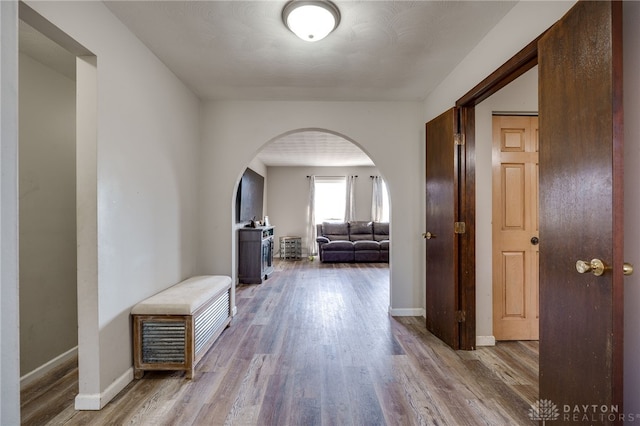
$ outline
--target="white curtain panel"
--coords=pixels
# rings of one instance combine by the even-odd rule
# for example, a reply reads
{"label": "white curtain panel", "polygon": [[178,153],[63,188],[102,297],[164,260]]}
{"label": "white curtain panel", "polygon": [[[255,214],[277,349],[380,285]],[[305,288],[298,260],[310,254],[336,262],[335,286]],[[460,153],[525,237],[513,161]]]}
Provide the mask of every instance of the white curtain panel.
{"label": "white curtain panel", "polygon": [[308,256],[313,256],[317,255],[317,247],[316,240],[317,236],[315,220],[315,176],[309,176],[309,192],[308,209],[307,232],[306,238],[307,250]]}
{"label": "white curtain panel", "polygon": [[346,176],[346,191],[345,214],[345,222],[347,222],[355,220],[355,180],[358,176]]}
{"label": "white curtain panel", "polygon": [[382,218],[383,212],[383,193],[384,187],[382,178],[378,176],[372,176],[372,193],[371,216],[371,220],[374,222],[380,222]]}

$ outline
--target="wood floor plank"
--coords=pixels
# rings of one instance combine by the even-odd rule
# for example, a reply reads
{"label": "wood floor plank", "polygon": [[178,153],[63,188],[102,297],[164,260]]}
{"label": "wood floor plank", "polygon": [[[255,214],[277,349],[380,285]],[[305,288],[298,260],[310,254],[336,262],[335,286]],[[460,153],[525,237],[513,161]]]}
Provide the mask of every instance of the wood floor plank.
{"label": "wood floor plank", "polygon": [[57,414],[50,411],[46,408],[50,406],[59,407],[64,407],[73,404],[75,396],[78,390],[78,384],[77,369],[61,376],[52,376],[57,378],[52,386],[47,386],[39,392],[31,392],[29,396],[29,402],[24,403],[21,412],[22,418],[25,423],[32,424],[44,424]]}
{"label": "wood floor plank", "polygon": [[485,425],[528,424],[527,412],[538,395],[537,375],[538,342],[499,342],[496,347],[469,352],[453,351],[427,331],[423,317],[393,317],[389,315],[389,269],[387,264],[326,264],[302,261],[276,261],[275,273],[260,285],[239,285],[236,289],[237,315],[198,365],[194,379],[188,381],[181,372],[147,372],[142,379],[132,382],[101,411],[74,411],[73,400],[77,387],[77,372],[72,365],[66,373],[57,372],[43,382],[25,389],[22,395],[23,425],[136,425],[199,426],[238,425],[242,426],[355,425]]}
{"label": "wood floor plank", "polygon": [[173,404],[164,424],[169,425],[187,425],[196,424],[195,419],[199,415],[201,408],[210,401],[214,392],[217,391],[224,377],[224,371],[207,371],[198,373],[195,378],[189,381],[182,378],[185,390],[181,396],[177,396]]}
{"label": "wood floor plank", "polygon": [[20,401],[22,406],[26,406],[35,399],[40,398],[44,395],[54,393],[59,393],[55,387],[66,387],[63,383],[71,380],[73,383],[74,377],[77,383],[77,356],[74,356],[50,371],[39,380],[30,382],[21,389]]}
{"label": "wood floor plank", "polygon": [[[432,388],[429,383],[422,381],[419,372],[414,366],[412,360],[408,357],[397,357],[397,379],[401,387],[404,391],[404,397],[412,410],[411,416],[416,419],[417,423],[423,425],[435,425],[448,424],[446,417],[446,406],[438,406],[433,402],[432,393],[437,392],[437,388]],[[451,417],[451,421],[455,420]]]}
{"label": "wood floor plank", "polygon": [[254,357],[244,377],[232,407],[225,421],[225,424],[258,424],[258,419],[270,378],[275,373],[275,357],[267,354],[262,354]]}

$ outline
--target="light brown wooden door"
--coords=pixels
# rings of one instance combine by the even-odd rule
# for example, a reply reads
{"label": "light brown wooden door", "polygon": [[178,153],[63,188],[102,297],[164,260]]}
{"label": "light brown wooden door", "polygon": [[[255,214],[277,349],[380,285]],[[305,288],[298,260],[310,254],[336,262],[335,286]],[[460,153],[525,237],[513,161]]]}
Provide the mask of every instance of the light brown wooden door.
{"label": "light brown wooden door", "polygon": [[[560,417],[553,424],[577,424],[563,414],[566,405],[572,410],[577,405],[617,407],[622,414],[623,342],[623,199],[622,170],[623,122],[622,91],[622,2],[583,1],[576,4],[539,42],[540,194],[540,398],[551,401],[560,408]],[[607,268],[601,276],[578,272],[575,265],[578,260],[590,261],[595,258],[603,260]],[[618,424],[605,416],[603,424]]]}
{"label": "light brown wooden door", "polygon": [[456,109],[451,109],[426,124],[426,303],[426,324],[428,330],[454,349],[460,348],[459,331],[459,323],[456,316],[459,306],[459,296],[457,282],[458,260],[457,237],[454,231],[458,205],[458,186],[457,171],[459,150],[453,141],[456,127],[457,113]]}
{"label": "light brown wooden door", "polygon": [[493,116],[493,199],[492,203],[493,219],[493,334],[497,340],[537,340],[539,335],[538,300],[538,256],[539,252],[538,217],[538,117],[524,116]]}

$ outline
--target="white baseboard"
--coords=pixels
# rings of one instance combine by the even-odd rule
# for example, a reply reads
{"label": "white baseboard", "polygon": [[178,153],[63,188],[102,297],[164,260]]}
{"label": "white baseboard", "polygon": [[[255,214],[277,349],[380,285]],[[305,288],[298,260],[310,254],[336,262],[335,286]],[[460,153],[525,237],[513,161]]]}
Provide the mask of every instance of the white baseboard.
{"label": "white baseboard", "polygon": [[123,389],[133,380],[133,368],[131,367],[126,371],[101,393],[97,394],[78,394],[75,399],[75,410],[100,410],[118,394]]}
{"label": "white baseboard", "polygon": [[425,310],[422,308],[404,308],[396,309],[389,307],[388,313],[392,316],[399,316],[397,317],[404,316],[425,316]]}
{"label": "white baseboard", "polygon": [[20,380],[20,386],[23,387],[28,385],[42,378],[47,374],[56,368],[65,363],[77,355],[78,348],[77,346],[63,353],[37,368],[21,377]]}
{"label": "white baseboard", "polygon": [[78,394],[75,399],[74,410],[99,410],[102,408],[100,402],[101,397],[100,394]]}
{"label": "white baseboard", "polygon": [[237,306],[234,306],[232,309],[231,315],[232,317],[236,315],[237,313]]}
{"label": "white baseboard", "polygon": [[494,336],[476,336],[476,346],[495,346],[496,344],[496,340]]}

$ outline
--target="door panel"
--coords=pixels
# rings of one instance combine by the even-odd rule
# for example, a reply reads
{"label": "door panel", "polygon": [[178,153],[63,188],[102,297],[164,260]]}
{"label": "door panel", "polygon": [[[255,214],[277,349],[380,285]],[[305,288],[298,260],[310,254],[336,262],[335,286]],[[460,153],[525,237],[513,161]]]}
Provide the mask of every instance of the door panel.
{"label": "door panel", "polygon": [[538,245],[531,240],[538,235],[538,143],[537,138],[538,118],[527,116],[493,116],[493,309],[493,332],[497,340],[538,340]]}
{"label": "door panel", "polygon": [[502,252],[502,262],[503,268],[501,272],[504,277],[504,281],[511,283],[512,285],[505,287],[503,296],[504,302],[503,307],[504,317],[511,318],[515,317],[520,319],[525,318],[526,312],[526,299],[524,290],[526,281],[525,276],[525,252]]}
{"label": "door panel", "polygon": [[[617,406],[622,414],[622,321],[623,249],[622,242],[622,96],[621,2],[586,2],[580,2],[539,41],[540,177],[540,238],[542,246],[540,253],[540,398],[550,400],[559,407],[580,405]],[[602,276],[577,273],[576,260],[588,260],[600,258],[609,267]],[[561,415],[559,423],[575,424]]]}
{"label": "door panel", "polygon": [[457,114],[455,109],[451,109],[426,124],[426,231],[433,236],[426,240],[426,322],[428,330],[454,349],[459,349],[459,324],[456,319],[456,312],[459,306],[457,280],[458,261],[457,242],[454,230],[458,206],[457,149],[454,143],[454,132]]}

